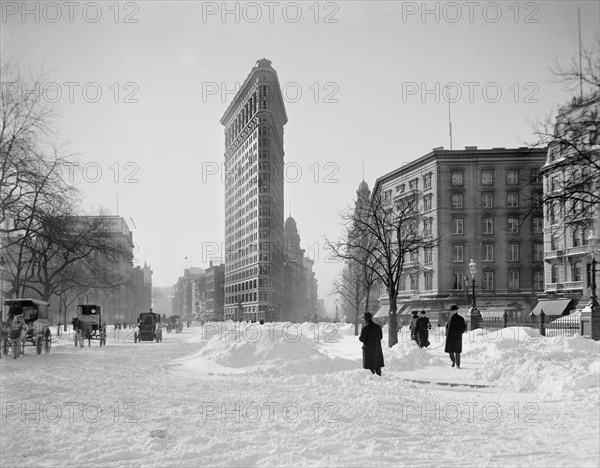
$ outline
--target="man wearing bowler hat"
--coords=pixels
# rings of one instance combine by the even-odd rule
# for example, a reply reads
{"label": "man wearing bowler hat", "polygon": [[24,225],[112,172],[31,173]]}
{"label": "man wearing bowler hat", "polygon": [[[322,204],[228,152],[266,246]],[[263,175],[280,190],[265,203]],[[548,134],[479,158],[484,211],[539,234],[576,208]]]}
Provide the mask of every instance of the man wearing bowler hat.
{"label": "man wearing bowler hat", "polygon": [[371,313],[366,311],[363,317],[366,323],[362,329],[359,339],[363,344],[362,348],[363,352],[363,368],[371,370],[372,373],[381,376],[381,368],[384,367],[384,362],[381,342],[383,335],[381,326],[373,322]]}
{"label": "man wearing bowler hat", "polygon": [[445,352],[449,353],[450,358],[452,362],[452,367],[456,366],[460,370],[460,355],[462,351],[462,335],[466,329],[466,324],[464,318],[459,315],[457,305],[452,305],[450,308],[451,315],[446,326],[446,333]]}

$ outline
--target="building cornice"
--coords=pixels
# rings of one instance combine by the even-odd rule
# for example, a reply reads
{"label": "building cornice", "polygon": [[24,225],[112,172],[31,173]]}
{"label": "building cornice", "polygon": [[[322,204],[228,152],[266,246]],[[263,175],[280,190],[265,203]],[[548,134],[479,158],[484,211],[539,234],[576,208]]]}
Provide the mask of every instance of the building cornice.
{"label": "building cornice", "polygon": [[508,158],[515,155],[532,156],[546,155],[548,148],[537,148],[523,147],[511,149],[501,148],[483,149],[479,149],[475,147],[467,147],[463,150],[447,150],[442,147],[434,149],[430,152],[378,178],[374,185],[372,193],[376,193],[385,182],[392,180],[403,174],[408,173],[418,167],[434,161],[459,164],[472,162],[474,156],[481,159],[494,157],[496,162],[500,159],[499,155]]}

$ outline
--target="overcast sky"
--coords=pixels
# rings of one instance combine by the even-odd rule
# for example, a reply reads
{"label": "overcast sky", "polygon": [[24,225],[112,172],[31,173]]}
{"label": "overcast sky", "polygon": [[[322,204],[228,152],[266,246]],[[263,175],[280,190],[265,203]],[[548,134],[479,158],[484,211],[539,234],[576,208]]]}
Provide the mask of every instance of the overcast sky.
{"label": "overcast sky", "polygon": [[569,99],[569,93],[552,81],[549,69],[556,60],[566,65],[578,52],[577,8],[581,8],[582,40],[587,46],[598,40],[599,8],[597,1],[491,2],[410,2],[378,1],[226,3],[230,13],[224,12],[222,2],[160,1],[126,2],[2,2],[2,61],[12,60],[25,72],[46,72],[39,98],[56,102],[61,118],[57,125],[60,138],[87,168],[73,174],[85,196],[86,210],[106,208],[117,214],[133,219],[137,261],[151,264],[155,286],[173,285],[182,273],[187,255],[192,266],[205,266],[212,251],[221,256],[224,242],[223,127],[218,123],[234,94],[236,83],[242,83],[258,58],[270,58],[284,89],[288,122],[285,128],[285,218],[290,210],[298,225],[303,246],[314,260],[321,299],[327,295],[340,264],[327,263],[322,237],[336,238],[340,233],[338,212],[352,204],[364,170],[370,188],[378,177],[440,146],[448,147],[448,105],[441,91],[448,82],[452,84],[453,149],[474,145],[481,148],[521,146],[532,138],[529,121],[542,117]]}

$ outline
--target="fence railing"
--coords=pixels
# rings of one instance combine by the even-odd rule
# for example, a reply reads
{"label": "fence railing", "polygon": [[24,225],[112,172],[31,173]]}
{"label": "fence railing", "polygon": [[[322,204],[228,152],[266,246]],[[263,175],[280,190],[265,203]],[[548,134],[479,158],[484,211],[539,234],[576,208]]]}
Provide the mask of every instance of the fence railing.
{"label": "fence railing", "polygon": [[558,317],[553,316],[549,317],[542,312],[540,315],[517,318],[511,317],[506,313],[501,317],[490,317],[475,319],[469,329],[482,328],[489,328],[526,327],[539,329],[540,335],[545,336],[572,336],[580,331],[580,321],[578,317],[563,316],[558,320],[554,320]]}

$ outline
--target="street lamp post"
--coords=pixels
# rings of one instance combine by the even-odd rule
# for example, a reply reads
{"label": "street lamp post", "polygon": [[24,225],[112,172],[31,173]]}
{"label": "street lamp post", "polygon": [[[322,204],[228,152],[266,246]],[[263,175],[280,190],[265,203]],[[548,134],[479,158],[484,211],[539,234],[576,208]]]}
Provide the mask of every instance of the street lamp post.
{"label": "street lamp post", "polygon": [[590,276],[590,297],[589,302],[582,310],[580,318],[580,332],[582,336],[596,340],[600,340],[600,306],[597,299],[596,290],[596,256],[598,252],[598,235],[593,230],[588,237],[588,244],[590,247],[590,253],[592,258]]}
{"label": "street lamp post", "polygon": [[476,283],[475,277],[477,270],[477,266],[473,259],[471,259],[469,266],[470,271],[472,279],[472,306],[475,310],[476,308],[476,300],[475,285],[475,281]]}
{"label": "street lamp post", "polygon": [[476,300],[475,285],[476,281],[477,265],[473,259],[470,259],[469,270],[471,275],[472,289],[472,304],[467,314],[468,327],[469,331],[474,330],[481,327],[481,323],[482,317],[476,306]]}

